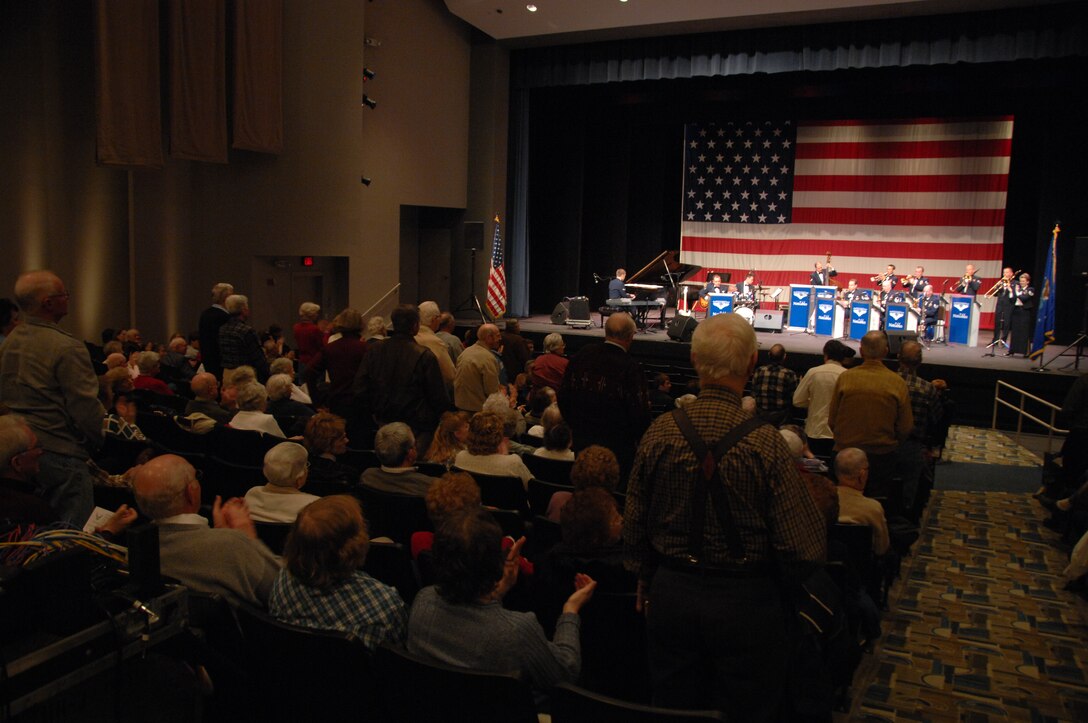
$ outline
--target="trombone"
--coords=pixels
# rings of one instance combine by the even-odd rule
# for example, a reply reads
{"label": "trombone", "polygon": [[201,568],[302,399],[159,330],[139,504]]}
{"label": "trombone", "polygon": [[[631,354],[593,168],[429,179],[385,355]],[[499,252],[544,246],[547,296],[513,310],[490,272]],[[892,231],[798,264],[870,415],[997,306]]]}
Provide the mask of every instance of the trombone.
{"label": "trombone", "polygon": [[991,289],[984,294],[984,296],[989,297],[995,296],[1000,291],[1007,291],[1013,282],[1018,279],[1023,270],[1017,270],[1014,274],[1011,281],[1006,279],[1003,276],[997,280]]}

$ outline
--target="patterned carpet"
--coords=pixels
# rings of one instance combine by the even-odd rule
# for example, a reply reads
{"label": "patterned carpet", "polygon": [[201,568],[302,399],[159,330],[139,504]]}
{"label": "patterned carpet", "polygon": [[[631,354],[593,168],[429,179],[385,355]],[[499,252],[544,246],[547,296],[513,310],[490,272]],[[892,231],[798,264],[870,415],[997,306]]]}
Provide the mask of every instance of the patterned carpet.
{"label": "patterned carpet", "polygon": [[[1058,535],[1041,524],[1047,514],[1028,493],[937,491],[930,501],[922,531],[892,593],[881,641],[856,674],[851,720],[910,721],[1088,721],[1088,618],[1082,599],[1064,590],[1060,575],[1069,554],[1058,546]],[[982,453],[991,465],[999,459],[1014,466],[1032,455],[1008,440],[995,442],[990,430],[972,430],[963,434],[964,447],[946,450],[946,458],[977,461]]]}

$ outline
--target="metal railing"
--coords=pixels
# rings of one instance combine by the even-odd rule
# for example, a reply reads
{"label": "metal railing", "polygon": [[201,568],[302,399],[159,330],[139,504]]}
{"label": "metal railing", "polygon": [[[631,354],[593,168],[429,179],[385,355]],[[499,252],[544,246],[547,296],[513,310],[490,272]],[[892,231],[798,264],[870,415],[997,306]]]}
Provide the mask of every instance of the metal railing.
{"label": "metal railing", "polygon": [[[1060,407],[1044,399],[1040,398],[1001,380],[997,380],[995,384],[994,402],[991,428],[996,430],[999,405],[1014,410],[1017,414],[1016,432],[1015,441],[1019,444],[1025,418],[1043,427],[1047,432],[1047,453],[1052,452],[1054,434],[1066,435],[1070,431],[1056,426],[1056,420]],[[1040,418],[1025,410],[1025,406],[1028,401],[1041,405],[1049,414],[1049,421]],[[1017,405],[1001,397],[1002,387],[1007,389],[1020,397]]]}

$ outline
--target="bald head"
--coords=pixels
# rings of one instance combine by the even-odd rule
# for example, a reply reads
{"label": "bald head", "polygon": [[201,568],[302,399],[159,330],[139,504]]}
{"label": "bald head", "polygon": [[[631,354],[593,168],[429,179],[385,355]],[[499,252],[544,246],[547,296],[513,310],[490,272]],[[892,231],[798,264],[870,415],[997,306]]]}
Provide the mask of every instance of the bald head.
{"label": "bald head", "polygon": [[489,324],[482,324],[477,330],[477,339],[486,346],[492,349],[498,349],[501,343],[501,333],[496,325],[488,323]]}
{"label": "bald head", "polygon": [[860,348],[863,359],[868,360],[881,360],[888,354],[888,343],[884,332],[878,331],[869,331],[861,338]]}
{"label": "bald head", "polygon": [[190,388],[197,397],[204,400],[216,400],[218,396],[218,381],[214,374],[206,372],[202,372],[195,375],[190,383]]}
{"label": "bald head", "polygon": [[904,341],[900,348],[898,359],[901,365],[913,370],[918,368],[922,362],[923,357],[923,353],[921,344],[915,341]]}
{"label": "bald head", "polygon": [[852,447],[841,450],[835,457],[835,469],[836,477],[840,485],[846,486],[864,491],[868,477],[869,465],[866,453],[862,449]]}
{"label": "bald head", "polygon": [[632,317],[627,312],[618,312],[610,315],[607,320],[605,326],[605,336],[606,340],[610,340],[621,344],[628,347],[634,336],[637,329],[636,325]]}
{"label": "bald head", "polygon": [[158,520],[184,513],[193,513],[199,509],[200,499],[200,486],[196,478],[195,469],[184,459],[178,455],[167,454],[155,458],[137,468],[133,478],[133,487],[138,507],[145,515],[153,520]]}
{"label": "bald head", "polygon": [[63,281],[54,273],[48,270],[35,270],[20,275],[16,281],[14,289],[15,300],[24,314],[58,322],[67,312],[66,302],[63,306],[54,303],[61,297],[67,295]]}

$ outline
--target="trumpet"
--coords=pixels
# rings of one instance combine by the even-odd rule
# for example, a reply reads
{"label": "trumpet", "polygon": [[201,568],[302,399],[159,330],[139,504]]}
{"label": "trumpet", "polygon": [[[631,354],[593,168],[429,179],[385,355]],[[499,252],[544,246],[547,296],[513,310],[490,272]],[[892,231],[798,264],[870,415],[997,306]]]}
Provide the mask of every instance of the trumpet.
{"label": "trumpet", "polygon": [[[1005,279],[1003,275],[1002,278],[998,279],[993,286],[984,296],[991,297],[996,295],[999,291],[1002,292],[1006,291],[1010,288],[1012,281],[1008,279]],[[1020,269],[1013,274],[1013,279],[1017,279],[1022,272]]]}
{"label": "trumpet", "polygon": [[870,277],[870,282],[875,282],[881,284],[889,278],[889,273],[883,273],[885,274],[880,274]]}
{"label": "trumpet", "polygon": [[901,283],[903,287],[912,287],[917,280],[917,276],[909,275],[902,278]]}

